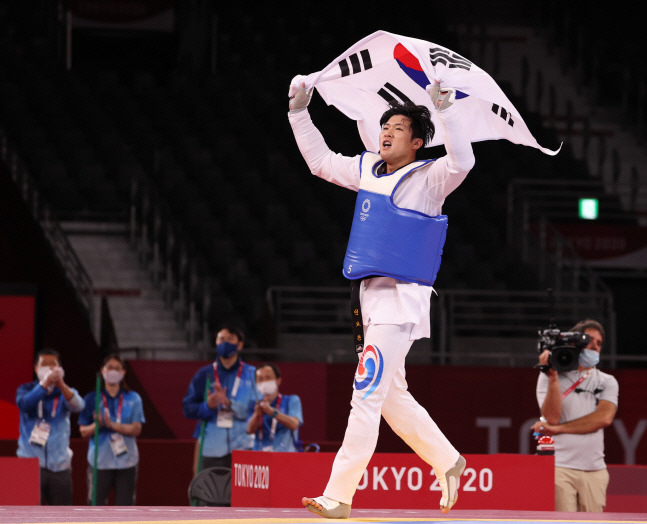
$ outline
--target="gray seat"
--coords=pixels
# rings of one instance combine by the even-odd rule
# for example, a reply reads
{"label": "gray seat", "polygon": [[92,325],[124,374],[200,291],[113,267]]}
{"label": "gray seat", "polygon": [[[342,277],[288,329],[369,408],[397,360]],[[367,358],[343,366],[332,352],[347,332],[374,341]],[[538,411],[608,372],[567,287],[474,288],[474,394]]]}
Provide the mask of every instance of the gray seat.
{"label": "gray seat", "polygon": [[189,503],[194,503],[199,506],[229,506],[231,499],[231,468],[225,467],[211,467],[203,470],[194,477],[191,482],[188,489]]}

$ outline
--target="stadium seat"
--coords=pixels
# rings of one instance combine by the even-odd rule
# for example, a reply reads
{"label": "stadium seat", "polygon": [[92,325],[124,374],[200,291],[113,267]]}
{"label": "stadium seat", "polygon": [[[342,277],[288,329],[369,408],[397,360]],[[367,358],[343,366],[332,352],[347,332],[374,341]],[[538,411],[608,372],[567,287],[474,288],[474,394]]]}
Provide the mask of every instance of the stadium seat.
{"label": "stadium seat", "polygon": [[197,506],[229,506],[231,501],[231,468],[223,467],[211,467],[203,470],[194,477],[189,486],[188,491],[189,503],[193,504],[197,502]]}

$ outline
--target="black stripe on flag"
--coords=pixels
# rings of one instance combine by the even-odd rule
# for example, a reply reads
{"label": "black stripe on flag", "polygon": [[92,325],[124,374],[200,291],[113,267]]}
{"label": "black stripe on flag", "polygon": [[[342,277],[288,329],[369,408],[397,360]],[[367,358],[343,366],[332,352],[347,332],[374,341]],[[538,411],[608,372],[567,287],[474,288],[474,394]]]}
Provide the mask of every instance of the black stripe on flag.
{"label": "black stripe on flag", "polygon": [[356,54],[352,54],[349,58],[351,62],[353,75],[354,74],[361,72],[361,66],[360,64],[358,55],[355,53]]}
{"label": "black stripe on flag", "polygon": [[469,61],[455,55],[453,55],[440,51],[430,52],[430,58],[443,57],[447,58],[448,61],[453,64],[457,67],[463,66],[468,69],[473,65]]}
{"label": "black stripe on flag", "polygon": [[501,107],[498,105],[493,103],[492,107],[491,109],[493,113],[499,116],[505,121],[506,121],[508,125],[512,127],[514,126],[514,122],[512,119],[512,115],[506,111],[503,107]]}
{"label": "black stripe on flag", "polygon": [[349,76],[350,74],[349,68],[345,58],[344,60],[339,61],[339,64],[341,72],[342,77]]}
{"label": "black stripe on flag", "polygon": [[412,101],[406,95],[396,88],[391,84],[387,82],[377,93],[388,103],[395,101],[402,103]]}
{"label": "black stripe on flag", "polygon": [[372,68],[372,63],[369,51],[367,50],[361,50],[360,52],[364,66],[364,70],[367,70]]}
{"label": "black stripe on flag", "polygon": [[396,101],[395,97],[390,93],[383,88],[382,88],[378,91],[378,95],[380,95],[386,102],[390,104],[392,102]]}
{"label": "black stripe on flag", "polygon": [[430,48],[430,56],[435,56],[437,55],[444,56],[453,62],[457,63],[461,63],[468,66],[471,66],[471,62],[460,55],[452,52],[448,50],[440,48]]}
{"label": "black stripe on flag", "polygon": [[450,52],[441,48],[430,48],[430,60],[433,65],[441,63],[451,68],[459,68],[467,70],[471,68],[472,63],[459,55]]}
{"label": "black stripe on flag", "polygon": [[355,53],[344,59],[338,62],[340,68],[341,76],[344,77],[353,74],[361,73],[361,72],[372,68],[372,63],[369,51],[367,50],[360,50],[361,59],[360,63],[360,56],[356,53]]}
{"label": "black stripe on flag", "polygon": [[403,93],[396,88],[394,86],[387,82],[384,87],[388,89],[392,92],[399,97],[402,102],[411,102],[411,99],[410,99]]}

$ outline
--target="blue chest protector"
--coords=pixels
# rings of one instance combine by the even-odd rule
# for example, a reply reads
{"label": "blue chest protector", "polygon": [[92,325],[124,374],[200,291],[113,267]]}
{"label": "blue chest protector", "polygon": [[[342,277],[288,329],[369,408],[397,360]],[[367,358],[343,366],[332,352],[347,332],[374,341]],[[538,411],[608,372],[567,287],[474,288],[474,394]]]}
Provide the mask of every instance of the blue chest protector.
{"label": "blue chest protector", "polygon": [[427,286],[432,286],[440,266],[448,222],[446,215],[430,216],[418,211],[396,207],[393,201],[393,195],[403,179],[417,169],[432,161],[416,161],[390,174],[377,175],[376,170],[381,162],[380,156],[374,153],[365,152],[362,156],[360,182],[349,240],[344,261],[343,274],[347,279],[354,280],[369,276],[386,276]]}

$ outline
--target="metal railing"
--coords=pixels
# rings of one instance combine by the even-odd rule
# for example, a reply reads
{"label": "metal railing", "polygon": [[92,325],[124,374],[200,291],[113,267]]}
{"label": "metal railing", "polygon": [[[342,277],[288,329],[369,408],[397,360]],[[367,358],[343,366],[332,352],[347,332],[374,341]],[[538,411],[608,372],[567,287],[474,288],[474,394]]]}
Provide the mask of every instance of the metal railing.
{"label": "metal railing", "polygon": [[93,285],[91,279],[67,239],[58,221],[53,218],[49,207],[40,196],[37,185],[28,170],[24,165],[4,131],[0,129],[0,157],[8,169],[11,177],[18,188],[33,217],[40,225],[65,274],[68,281],[74,290],[77,299],[85,311],[89,324],[94,335],[94,314]]}
{"label": "metal railing", "polygon": [[213,285],[210,276],[200,271],[198,257],[194,255],[190,242],[182,238],[180,226],[164,213],[164,203],[144,180],[132,180],[129,235],[131,246],[138,254],[140,266],[148,271],[154,286],[162,291],[166,307],[172,308],[177,326],[185,330],[188,350],[196,349],[198,355],[203,348],[209,347],[212,339],[208,321],[211,307]]}
{"label": "metal railing", "polygon": [[[613,368],[620,361],[631,357],[616,355],[616,323],[612,297],[604,293],[576,292],[555,292],[553,312],[546,292],[482,290],[439,290],[439,296],[431,299],[431,338],[416,343],[407,360],[422,363],[469,365],[525,366],[535,364],[538,330],[549,327],[551,319],[561,329],[566,331],[579,320],[591,317],[600,321],[605,327],[607,338],[603,357]],[[311,360],[332,360],[348,361],[354,359],[351,348],[351,326],[349,288],[291,287],[270,287],[267,294],[277,333],[285,341],[279,349],[271,350],[278,358],[292,359],[302,354],[304,342],[311,350],[323,338],[335,340],[336,344],[324,343],[328,353],[318,356],[312,353]]]}
{"label": "metal railing", "polygon": [[315,287],[293,286],[283,286],[279,287],[270,287],[267,291],[266,299],[278,333],[312,333],[336,334],[348,332],[351,320],[349,297],[349,288],[339,287]]}
{"label": "metal railing", "polygon": [[577,321],[587,318],[593,318],[604,324],[606,333],[605,358],[614,359],[616,355],[616,322],[613,298],[610,294],[572,291],[555,293],[553,304],[546,292],[521,291],[462,290],[448,290],[440,293],[438,313],[438,356],[441,363],[455,363],[462,358],[474,361],[496,361],[507,362],[511,365],[536,361],[536,344],[538,331],[548,327],[552,321],[560,330],[568,331]]}

